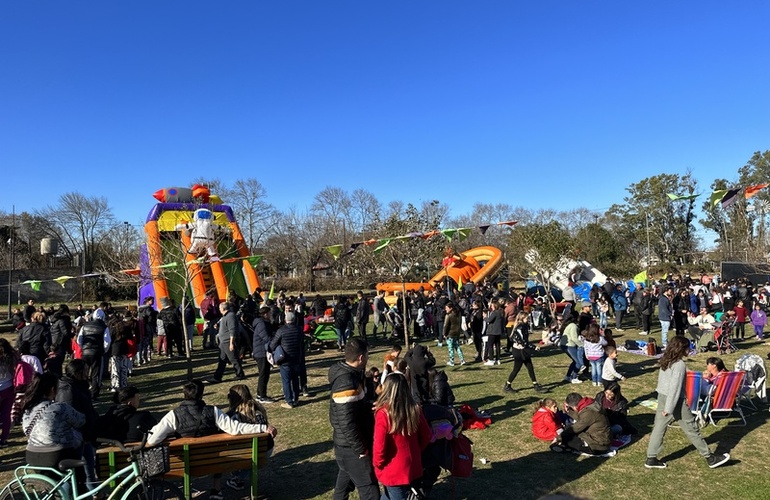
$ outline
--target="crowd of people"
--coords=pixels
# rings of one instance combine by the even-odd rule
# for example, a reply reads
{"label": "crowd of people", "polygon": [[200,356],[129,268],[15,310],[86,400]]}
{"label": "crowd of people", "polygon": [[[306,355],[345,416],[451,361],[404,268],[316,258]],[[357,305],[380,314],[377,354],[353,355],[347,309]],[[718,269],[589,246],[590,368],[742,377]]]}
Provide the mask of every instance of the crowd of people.
{"label": "crowd of people", "polygon": [[[509,394],[522,367],[526,369],[535,392],[549,392],[537,380],[532,356],[544,346],[552,345],[562,350],[570,361],[563,381],[577,385],[589,380],[599,391],[591,398],[572,391],[561,405],[551,398],[540,399],[533,412],[533,435],[549,442],[553,451],[573,450],[591,454],[607,454],[614,437],[637,433],[627,418],[628,404],[619,384],[626,379],[616,367],[618,352],[607,318],[615,316],[615,331],[622,330],[625,314],[635,313],[641,334],[650,335],[657,305],[663,351],[658,382],[658,409],[645,467],[666,467],[658,458],[668,424],[676,420],[711,468],[727,462],[729,454],[711,454],[683,400],[683,360],[691,350],[687,333],[699,347],[708,349],[710,332],[722,321],[731,321],[734,338],[743,340],[748,322],[757,338],[763,338],[768,300],[764,286],[755,291],[745,280],[719,285],[673,280],[630,291],[620,282],[594,286],[585,302],[565,292],[560,315],[541,296],[504,294],[490,284],[437,287],[429,293],[415,289],[389,306],[381,292],[370,299],[361,291],[352,300],[340,296],[331,307],[320,295],[309,301],[302,295],[264,301],[258,292],[241,299],[232,291],[222,303],[211,291],[199,306],[203,325],[202,346],[193,345],[197,312],[189,302],[179,306],[164,297],[157,308],[151,296],[139,308],[118,312],[105,302],[86,308],[79,304],[72,312],[66,304],[45,311],[31,300],[11,317],[17,332],[16,346],[0,338],[0,447],[6,446],[12,423],[19,423],[28,439],[26,458],[31,465],[53,466],[64,458],[83,458],[87,464],[77,479],[87,486],[96,484],[94,450],[97,437],[137,442],[149,430],[151,446],[171,436],[196,436],[217,433],[278,432],[267,420],[266,404],[278,402],[267,393],[269,377],[276,366],[281,378],[283,408],[293,409],[308,395],[306,358],[307,336],[320,322],[333,323],[344,358],[329,369],[330,413],[338,475],[333,497],[343,499],[356,488],[361,498],[380,498],[380,484],[387,498],[398,499],[429,492],[439,475],[447,448],[435,452],[436,440],[428,423],[438,417],[452,420],[455,400],[446,372],[438,369],[427,341],[447,350],[447,368],[473,363],[496,367],[507,354],[514,361],[502,389]],[[221,383],[228,366],[232,366],[236,383],[228,390],[229,412],[203,403],[204,382],[195,379],[183,383],[181,404],[159,419],[140,408],[141,394],[128,380],[136,368],[158,360],[190,355],[196,349],[218,349],[218,363],[207,383]],[[408,324],[415,342],[404,354],[397,342],[387,352],[381,366],[369,362],[369,341],[381,337],[400,340]],[[254,397],[245,383],[244,361],[254,358],[258,378]],[[94,409],[103,389],[104,378],[115,402],[102,416]],[[720,358],[708,358],[705,381],[713,383],[725,369]],[[247,476],[236,472],[225,483],[235,489],[243,489]],[[221,477],[216,477],[209,498],[221,498]],[[534,342],[530,337],[536,329],[542,333]]]}

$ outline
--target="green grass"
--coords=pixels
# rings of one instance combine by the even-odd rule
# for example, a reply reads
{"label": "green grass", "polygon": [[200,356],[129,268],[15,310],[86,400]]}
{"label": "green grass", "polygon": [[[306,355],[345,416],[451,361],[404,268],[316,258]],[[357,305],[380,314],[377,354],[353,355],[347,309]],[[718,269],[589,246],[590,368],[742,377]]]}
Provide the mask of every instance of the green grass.
{"label": "green grass", "polygon": [[[670,464],[666,470],[646,470],[643,464],[654,412],[641,406],[632,405],[629,419],[642,433],[613,458],[586,458],[550,452],[546,444],[533,438],[530,431],[531,407],[539,399],[523,369],[513,384],[515,393],[507,395],[501,389],[513,364],[507,357],[501,366],[489,367],[474,364],[446,369],[458,401],[491,413],[493,422],[489,429],[466,431],[474,444],[475,470],[472,478],[454,480],[443,474],[431,498],[480,498],[507,498],[532,499],[558,491],[584,498],[611,498],[642,499],[697,495],[716,498],[766,498],[770,483],[770,466],[767,462],[766,444],[770,439],[770,432],[765,424],[770,414],[764,405],[757,412],[747,411],[747,427],[708,426],[703,433],[711,448],[732,453],[732,460],[720,469],[710,470],[679,429],[669,429],[661,458]],[[341,357],[334,349],[308,355],[309,386],[314,396],[300,399],[301,405],[293,410],[281,409],[277,404],[268,406],[270,421],[279,429],[275,453],[268,468],[260,472],[260,490],[273,499],[330,499],[337,472],[332,449],[331,430],[328,420],[328,367]],[[142,389],[144,407],[160,415],[182,399],[179,387],[186,374],[184,361],[163,361],[137,369],[131,381]],[[555,348],[546,348],[535,356],[534,363],[539,382],[550,390],[549,396],[561,401],[573,389],[591,397],[598,391],[588,382],[575,386],[562,382],[569,359]],[[625,396],[632,401],[654,398],[657,373],[654,359],[620,352],[618,369],[629,377],[622,383]],[[3,450],[0,479],[7,483],[11,471],[23,458],[23,439],[17,426],[13,431],[11,448]],[[202,378],[211,374],[215,366],[215,351],[196,351],[194,355],[195,373]],[[232,382],[233,372],[226,372],[225,383],[207,388],[205,401],[226,407],[225,393]],[[723,356],[729,368],[742,353],[753,352],[766,357],[770,347],[756,341],[746,341],[737,354]],[[373,348],[371,362],[379,365],[388,346],[380,341]],[[688,369],[703,370],[707,355],[701,354],[688,359]],[[273,371],[269,389],[271,396],[280,396],[280,375]],[[441,368],[447,362],[447,351],[430,343],[431,348]],[[246,369],[252,390],[256,383],[256,367],[249,361]],[[617,337],[619,346],[626,338],[639,338],[636,330],[627,330]],[[473,359],[473,346],[462,346],[467,358]],[[201,490],[209,487],[208,478],[196,482]],[[226,498],[241,498],[240,494],[225,489]],[[99,403],[103,412],[107,403]]]}

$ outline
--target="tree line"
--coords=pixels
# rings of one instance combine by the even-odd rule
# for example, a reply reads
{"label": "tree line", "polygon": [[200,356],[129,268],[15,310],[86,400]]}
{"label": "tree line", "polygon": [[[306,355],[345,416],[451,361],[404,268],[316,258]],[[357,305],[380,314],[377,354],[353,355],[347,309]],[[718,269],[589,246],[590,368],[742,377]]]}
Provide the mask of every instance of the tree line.
{"label": "tree line", "polygon": [[[308,207],[279,210],[269,200],[269,194],[257,178],[238,179],[230,185],[218,179],[193,178],[190,183],[205,183],[232,208],[251,253],[263,256],[258,269],[260,276],[273,278],[293,290],[367,287],[380,281],[423,280],[437,272],[448,247],[458,252],[480,245],[492,245],[502,249],[512,278],[525,278],[564,259],[585,260],[609,276],[629,277],[646,268],[653,272],[712,271],[720,261],[766,262],[768,253],[767,236],[770,187],[750,199],[741,198],[729,208],[712,207],[706,198],[671,201],[667,194],[704,194],[690,171],[683,174],[664,173],[639,180],[626,188],[627,196],[603,213],[585,208],[534,209],[502,203],[476,203],[468,214],[452,214],[450,204],[436,199],[415,204],[400,200],[384,202],[367,189],[346,190],[329,185],[317,193]],[[89,197],[77,192],[66,192],[54,204],[16,215],[15,229],[9,213],[0,213],[0,266],[8,270],[13,255],[15,269],[49,266],[45,259],[54,259],[60,264],[78,264],[84,273],[102,272],[121,281],[119,270],[136,267],[144,237],[142,228],[116,220],[106,197]],[[766,182],[770,177],[770,151],[754,153],[732,179],[713,179],[709,191]],[[374,245],[361,245],[350,251],[354,243],[434,230],[491,225],[484,233],[474,230],[463,241],[438,236],[395,241],[379,252],[374,252]],[[59,242],[58,254],[52,258],[39,255],[41,239],[52,238]],[[335,259],[324,247],[343,244],[343,255]],[[717,235],[713,242],[699,239],[699,226]],[[512,227],[494,225],[495,221],[519,221]],[[695,211],[699,202],[703,202],[700,220]]]}

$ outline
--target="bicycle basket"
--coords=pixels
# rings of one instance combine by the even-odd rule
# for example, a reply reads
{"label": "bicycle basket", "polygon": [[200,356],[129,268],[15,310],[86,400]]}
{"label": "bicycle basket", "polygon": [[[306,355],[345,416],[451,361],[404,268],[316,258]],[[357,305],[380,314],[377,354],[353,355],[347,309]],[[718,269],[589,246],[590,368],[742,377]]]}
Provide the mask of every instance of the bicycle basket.
{"label": "bicycle basket", "polygon": [[147,477],[153,477],[167,473],[170,469],[170,458],[168,445],[162,445],[145,449],[140,451],[139,458],[139,465],[142,476]]}

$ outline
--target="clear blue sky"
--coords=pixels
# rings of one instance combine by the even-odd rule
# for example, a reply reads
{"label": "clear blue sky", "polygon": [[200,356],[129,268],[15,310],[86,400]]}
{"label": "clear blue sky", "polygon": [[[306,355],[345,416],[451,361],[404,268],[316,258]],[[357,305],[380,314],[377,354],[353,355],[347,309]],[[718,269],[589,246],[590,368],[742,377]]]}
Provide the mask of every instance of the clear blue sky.
{"label": "clear blue sky", "polygon": [[118,220],[142,221],[154,202],[150,194],[162,187],[182,185],[199,176],[260,179],[277,208],[307,207],[315,194],[327,185],[371,190],[382,202],[437,200],[450,204],[453,216],[469,211],[474,202],[503,202],[535,208],[607,208],[626,196],[625,187],[647,176],[693,170],[703,193],[715,177],[732,178],[754,151],[770,149],[770,45],[764,21],[770,14],[768,2],[466,1],[135,1],[103,2],[70,1],[0,2],[0,164],[7,183],[0,209],[23,211],[53,203],[66,190],[108,197]]}

